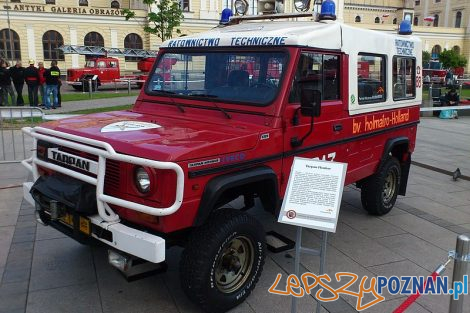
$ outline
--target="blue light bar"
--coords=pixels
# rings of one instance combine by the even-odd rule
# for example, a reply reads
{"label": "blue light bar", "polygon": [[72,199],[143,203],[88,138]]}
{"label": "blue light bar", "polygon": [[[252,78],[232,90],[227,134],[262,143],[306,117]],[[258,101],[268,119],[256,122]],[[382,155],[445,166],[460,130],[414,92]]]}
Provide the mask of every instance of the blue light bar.
{"label": "blue light bar", "polygon": [[319,16],[319,19],[322,20],[336,20],[335,8],[335,4],[333,0],[324,0],[321,6],[321,12]]}
{"label": "blue light bar", "polygon": [[230,21],[230,17],[233,16],[233,13],[231,9],[227,8],[226,8],[222,11],[221,16],[219,23],[219,24],[224,25],[228,24]]}
{"label": "blue light bar", "polygon": [[412,26],[410,21],[408,20],[404,20],[400,23],[399,27],[398,32],[400,35],[408,35],[412,34]]}

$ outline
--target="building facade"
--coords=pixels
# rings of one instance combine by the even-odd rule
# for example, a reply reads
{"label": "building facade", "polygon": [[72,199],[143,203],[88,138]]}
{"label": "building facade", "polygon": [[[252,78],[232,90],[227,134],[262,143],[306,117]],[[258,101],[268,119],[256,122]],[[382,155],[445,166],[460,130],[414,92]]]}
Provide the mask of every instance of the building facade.
{"label": "building facade", "polygon": [[[7,0],[0,8],[0,50],[9,60],[20,59],[25,62],[30,59],[37,61],[45,61],[46,65],[53,59],[57,59],[62,69],[84,66],[85,56],[80,55],[64,55],[56,49],[61,45],[77,45],[100,46],[116,48],[133,48],[155,50],[161,43],[158,37],[144,32],[148,7],[140,0]],[[338,17],[346,23],[361,27],[390,32],[395,32],[400,22],[406,18],[414,23],[414,33],[422,38],[424,50],[431,52],[436,59],[443,49],[453,49],[470,59],[470,1],[466,0],[335,0],[337,4]],[[221,11],[228,7],[233,9],[234,0],[179,0],[185,19],[180,28],[183,35],[197,33],[217,26]],[[285,12],[294,12],[294,0],[248,0],[248,15],[259,14],[258,10],[267,1],[272,1]],[[121,57],[121,69],[131,71],[136,69],[136,59]],[[136,17],[126,22],[122,9],[130,9],[136,11]],[[311,0],[311,8],[314,8],[314,0]],[[466,71],[470,70],[470,63]]]}

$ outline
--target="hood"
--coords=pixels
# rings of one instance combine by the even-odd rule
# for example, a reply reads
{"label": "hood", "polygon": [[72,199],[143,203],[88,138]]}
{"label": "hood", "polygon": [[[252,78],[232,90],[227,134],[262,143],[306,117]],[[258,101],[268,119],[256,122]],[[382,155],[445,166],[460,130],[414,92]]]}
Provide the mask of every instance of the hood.
{"label": "hood", "polygon": [[64,119],[47,123],[40,126],[63,132],[107,142],[112,145],[116,152],[162,161],[181,161],[248,150],[254,147],[258,143],[259,132],[235,122],[231,123],[213,122],[190,120],[184,120],[177,118],[159,117],[127,111],[116,111],[118,112],[99,113]]}

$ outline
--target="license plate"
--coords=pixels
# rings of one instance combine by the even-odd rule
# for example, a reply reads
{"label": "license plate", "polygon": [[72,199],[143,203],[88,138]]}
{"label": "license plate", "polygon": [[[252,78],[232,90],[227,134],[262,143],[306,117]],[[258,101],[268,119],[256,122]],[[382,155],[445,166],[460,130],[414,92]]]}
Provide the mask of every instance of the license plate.
{"label": "license plate", "polygon": [[[91,228],[90,221],[89,219],[85,217],[79,216],[79,230],[87,235],[91,235]],[[60,218],[60,222],[61,221],[65,224],[73,228],[74,228],[74,226],[73,215],[69,214],[70,213],[65,213],[65,215]]]}

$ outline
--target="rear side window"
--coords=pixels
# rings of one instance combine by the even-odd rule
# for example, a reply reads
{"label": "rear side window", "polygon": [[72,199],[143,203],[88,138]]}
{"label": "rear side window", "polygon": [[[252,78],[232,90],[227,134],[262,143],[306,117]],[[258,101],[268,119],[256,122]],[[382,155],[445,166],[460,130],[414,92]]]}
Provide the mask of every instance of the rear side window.
{"label": "rear side window", "polygon": [[416,59],[408,57],[394,56],[393,59],[393,99],[396,100],[415,98],[416,94],[416,85],[415,87],[416,75],[415,69],[416,67]]}
{"label": "rear side window", "polygon": [[357,73],[358,72],[358,101],[360,105],[363,104],[378,103],[386,100],[386,73],[385,69],[386,61],[386,56],[362,53],[358,55]]}

